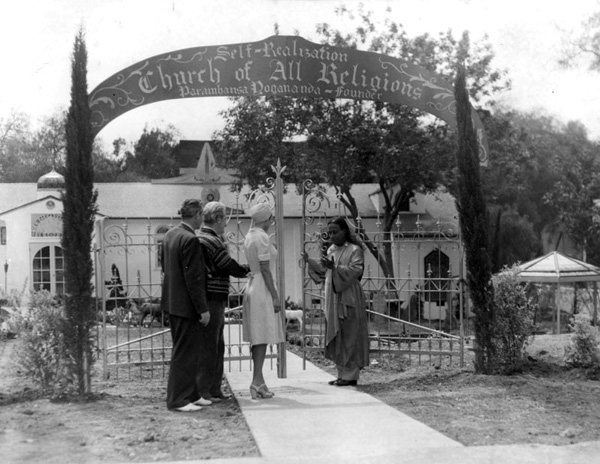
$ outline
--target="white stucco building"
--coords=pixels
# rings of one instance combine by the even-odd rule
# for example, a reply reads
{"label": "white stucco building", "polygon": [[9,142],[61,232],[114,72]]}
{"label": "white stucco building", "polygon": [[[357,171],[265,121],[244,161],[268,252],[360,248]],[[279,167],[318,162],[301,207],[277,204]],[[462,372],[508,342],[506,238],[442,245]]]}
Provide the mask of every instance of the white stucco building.
{"label": "white stucco building", "polygon": [[[180,220],[176,213],[186,198],[201,198],[205,202],[218,199],[230,209],[231,217],[226,233],[231,244],[231,252],[241,262],[245,262],[242,250],[235,244],[241,242],[250,222],[243,213],[248,206],[247,189],[239,193],[230,191],[232,177],[228,173],[217,170],[209,143],[190,141],[182,141],[185,152],[180,158],[182,168],[179,177],[148,182],[96,184],[98,212],[93,240],[96,275],[95,288],[106,292],[105,282],[110,280],[113,263],[118,267],[127,295],[144,297],[160,295],[160,265],[157,254],[163,234]],[[65,180],[54,171],[39,179],[37,183],[0,183],[0,263],[4,264],[0,294],[27,291],[31,288],[45,288],[58,294],[64,291],[63,257],[61,244],[63,203],[60,196]],[[303,196],[297,193],[295,186],[289,186],[283,198],[284,232],[285,280],[286,295],[294,301],[301,300],[303,271],[299,257],[306,237],[306,210],[303,217]],[[437,195],[417,195],[410,212],[402,213],[396,229],[397,236],[414,229],[417,222],[422,233],[439,228],[439,222],[452,224],[456,235],[458,222],[453,197],[441,192]],[[395,246],[395,276],[426,278],[428,270],[426,256],[440,246],[434,242],[411,245],[407,242],[405,247]],[[378,184],[359,184],[352,188],[365,229],[375,236],[380,229]],[[344,209],[329,188],[330,201],[322,206],[314,215],[313,227],[324,227],[326,219],[339,215]],[[444,252],[448,257],[449,272],[460,267],[460,252]],[[368,255],[366,276],[375,276],[380,272],[375,259]]]}

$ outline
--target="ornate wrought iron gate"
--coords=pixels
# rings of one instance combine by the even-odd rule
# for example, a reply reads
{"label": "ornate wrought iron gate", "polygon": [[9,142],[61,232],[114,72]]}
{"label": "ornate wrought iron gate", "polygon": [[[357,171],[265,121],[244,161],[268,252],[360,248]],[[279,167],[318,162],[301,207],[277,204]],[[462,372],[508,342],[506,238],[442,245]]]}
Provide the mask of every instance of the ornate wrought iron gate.
{"label": "ornate wrought iron gate", "polygon": [[[461,361],[469,313],[463,285],[463,253],[457,224],[438,221],[434,224],[421,222],[420,217],[398,220],[391,231],[383,231],[380,218],[351,218],[339,198],[307,180],[302,197],[302,218],[296,219],[286,216],[284,229],[282,167],[278,164],[274,169],[275,177],[267,181],[265,188],[237,194],[229,207],[230,216],[225,238],[232,254],[239,262],[246,262],[241,249],[250,222],[243,212],[256,202],[268,202],[275,210],[276,224],[274,240],[278,248],[278,285],[281,295],[301,294],[304,321],[299,341],[304,352],[323,349],[324,319],[322,309],[322,289],[314,284],[303,268],[299,282],[292,282],[290,263],[295,263],[303,250],[311,254],[322,253],[328,217],[345,216],[368,245],[363,286],[368,302],[371,351],[378,356],[401,355],[411,361],[440,363]],[[133,375],[164,376],[170,358],[171,342],[167,320],[158,311],[161,281],[159,251],[163,235],[180,219],[117,219],[105,218],[98,223],[95,256],[98,317],[98,347],[105,376]],[[226,361],[229,371],[250,362],[250,349],[241,338],[241,302],[245,279],[233,279],[229,307],[226,312]],[[269,356],[271,368],[277,368],[279,377],[286,377],[285,344],[270,347]],[[291,247],[299,254],[286,258],[283,235],[294,230],[298,223],[302,239]],[[385,274],[377,256],[385,252],[393,272]],[[287,283],[298,287],[285,290],[287,261]],[[282,322],[285,326],[285,315],[282,311]]]}
{"label": "ornate wrought iron gate", "polygon": [[[160,248],[164,235],[170,228],[179,223],[179,218],[116,219],[105,217],[97,224],[95,258],[96,280],[95,284],[98,318],[97,332],[98,350],[105,377],[140,375],[153,377],[165,375],[171,352],[171,339],[167,317],[160,312],[161,278]],[[234,203],[227,205],[229,217],[225,238],[232,256],[240,262],[246,262],[241,248],[250,222],[244,212],[251,206],[259,202],[268,202],[273,209],[276,220],[276,229],[273,238],[279,247],[278,282],[281,293],[285,292],[285,283],[283,244],[279,242],[283,239],[282,184],[280,175],[284,168],[279,165],[274,168],[276,178],[267,180],[265,188],[236,194]],[[242,341],[241,307],[243,290],[246,279],[232,279],[230,292],[229,307],[226,311],[226,369],[241,368],[242,363],[250,361],[250,346]],[[271,346],[267,356],[271,368],[277,368],[279,376],[285,377],[285,351],[284,346]]]}
{"label": "ornate wrought iron gate", "polygon": [[[417,214],[402,220],[398,219],[391,231],[383,230],[380,216],[373,218],[351,217],[341,198],[322,187],[307,181],[304,185],[302,232],[304,240],[301,248],[313,258],[327,250],[327,223],[333,216],[344,216],[365,244],[365,273],[361,282],[367,298],[371,349],[373,362],[385,355],[400,355],[410,362],[445,364],[463,361],[464,336],[469,314],[463,277],[463,252],[457,224],[429,220],[426,225]],[[312,281],[305,265],[303,283],[303,299],[304,317],[300,341],[305,354],[312,350],[323,350],[325,324],[322,306],[324,296],[321,287]],[[382,260],[385,260],[389,271],[384,273]]]}
{"label": "ornate wrought iron gate", "polygon": [[105,217],[98,224],[96,232],[95,269],[96,281],[95,287],[98,317],[98,348],[105,377],[131,376],[134,372],[140,375],[164,376],[166,365],[170,357],[171,341],[168,326],[168,320],[160,311],[160,274],[159,249],[163,235],[174,223],[173,219],[166,221],[147,219],[114,219]]}

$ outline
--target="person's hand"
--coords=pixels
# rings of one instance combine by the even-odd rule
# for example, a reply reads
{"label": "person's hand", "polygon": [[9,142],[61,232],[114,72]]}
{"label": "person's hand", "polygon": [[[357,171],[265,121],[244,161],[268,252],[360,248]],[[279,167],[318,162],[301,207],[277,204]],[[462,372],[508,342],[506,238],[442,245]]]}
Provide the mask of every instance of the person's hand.
{"label": "person's hand", "polygon": [[333,258],[321,257],[320,262],[322,266],[328,269],[332,269],[334,267],[334,263]]}
{"label": "person's hand", "polygon": [[279,313],[281,310],[281,304],[280,300],[278,296],[274,297],[273,298],[274,313]]}
{"label": "person's hand", "polygon": [[200,322],[203,326],[207,326],[210,320],[210,314],[208,311],[204,311],[206,312],[201,313],[200,318]]}

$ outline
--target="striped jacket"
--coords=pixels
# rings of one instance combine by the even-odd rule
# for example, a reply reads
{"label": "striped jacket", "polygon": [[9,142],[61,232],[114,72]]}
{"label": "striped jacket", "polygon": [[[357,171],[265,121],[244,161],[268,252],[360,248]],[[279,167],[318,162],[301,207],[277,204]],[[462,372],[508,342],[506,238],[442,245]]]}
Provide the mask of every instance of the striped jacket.
{"label": "striped jacket", "polygon": [[227,248],[223,240],[213,229],[206,227],[201,227],[198,237],[204,253],[205,262],[207,267],[207,290],[209,299],[213,294],[226,295],[229,293],[230,276],[241,278],[246,276],[250,269],[245,265],[241,265],[231,257]]}

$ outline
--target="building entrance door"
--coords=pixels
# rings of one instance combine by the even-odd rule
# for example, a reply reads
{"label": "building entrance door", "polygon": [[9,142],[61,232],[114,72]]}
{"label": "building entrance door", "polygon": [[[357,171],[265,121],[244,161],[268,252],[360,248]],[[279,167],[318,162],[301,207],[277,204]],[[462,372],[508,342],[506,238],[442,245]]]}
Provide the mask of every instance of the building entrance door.
{"label": "building entrance door", "polygon": [[54,294],[60,295],[64,293],[64,266],[63,249],[57,245],[41,245],[31,249],[32,261],[32,274],[31,279],[34,290],[47,290]]}

